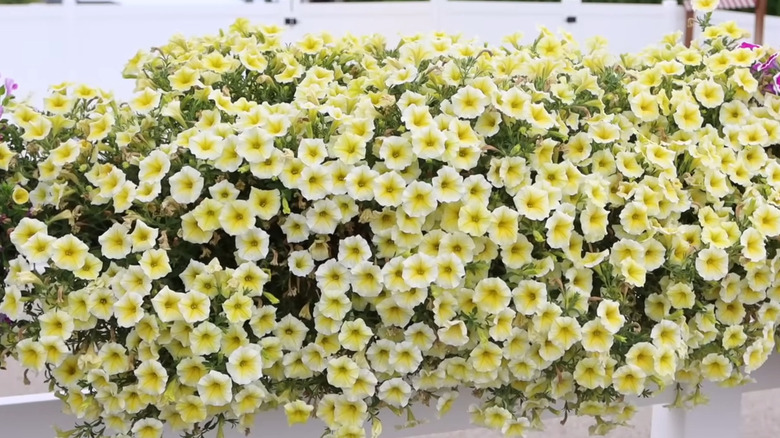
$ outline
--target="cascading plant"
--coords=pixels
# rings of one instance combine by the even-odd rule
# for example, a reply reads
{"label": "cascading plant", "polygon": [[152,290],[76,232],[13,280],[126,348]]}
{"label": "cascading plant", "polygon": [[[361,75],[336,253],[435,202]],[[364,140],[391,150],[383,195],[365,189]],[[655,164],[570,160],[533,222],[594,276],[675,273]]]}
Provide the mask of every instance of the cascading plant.
{"label": "cascading plant", "polygon": [[627,397],[677,390],[677,407],[702,402],[704,380],[731,387],[744,383],[773,351],[780,308],[780,161],[780,97],[767,88],[779,64],[769,49],[739,42],[746,34],[733,23],[710,24],[712,0],[697,0],[703,36],[687,49],[676,32],[643,52],[611,57],[602,38],[591,39],[583,51],[568,33],[560,37],[546,30],[525,45],[516,33],[494,47],[442,33],[406,37],[394,48],[381,37],[309,35],[293,45],[281,44],[280,28],[238,21],[215,37],[181,38],[133,57],[123,72],[136,82],[136,95],[126,104],[89,85],[56,84],[40,110],[25,101],[4,101],[10,121],[0,146],[3,278],[0,296],[0,360],[11,357],[44,377],[80,423],[60,437],[160,437],[165,424],[189,438],[231,426],[250,428],[258,411],[283,408],[291,425],[319,418],[332,438],[379,436],[379,411],[389,409],[417,424],[414,407],[430,403],[445,415],[459,393],[472,393],[480,402],[469,411],[473,422],[517,437],[541,426],[546,411],[595,417],[592,433],[604,433],[628,421],[635,410]]}

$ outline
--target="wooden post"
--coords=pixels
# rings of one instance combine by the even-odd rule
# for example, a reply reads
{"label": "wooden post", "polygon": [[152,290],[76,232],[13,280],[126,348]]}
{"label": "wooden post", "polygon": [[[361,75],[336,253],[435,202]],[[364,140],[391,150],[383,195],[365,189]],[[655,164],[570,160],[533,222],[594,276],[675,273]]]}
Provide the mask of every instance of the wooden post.
{"label": "wooden post", "polygon": [[754,39],[756,44],[761,45],[763,44],[764,34],[764,28],[765,18],[767,11],[767,0],[756,0],[755,17],[755,26],[754,30],[755,34]]}
{"label": "wooden post", "polygon": [[690,47],[693,37],[694,28],[695,24],[694,20],[695,16],[693,9],[686,9],[685,22],[685,38],[684,43],[686,47]]}

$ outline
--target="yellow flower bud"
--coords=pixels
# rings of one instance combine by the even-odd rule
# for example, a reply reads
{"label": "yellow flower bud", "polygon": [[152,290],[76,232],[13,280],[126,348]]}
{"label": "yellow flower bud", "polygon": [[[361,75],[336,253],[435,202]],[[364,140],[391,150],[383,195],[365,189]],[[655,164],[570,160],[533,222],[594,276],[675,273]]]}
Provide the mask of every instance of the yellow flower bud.
{"label": "yellow flower bud", "polygon": [[16,186],[13,191],[12,196],[13,201],[17,204],[24,204],[28,202],[29,198],[29,192],[21,186]]}

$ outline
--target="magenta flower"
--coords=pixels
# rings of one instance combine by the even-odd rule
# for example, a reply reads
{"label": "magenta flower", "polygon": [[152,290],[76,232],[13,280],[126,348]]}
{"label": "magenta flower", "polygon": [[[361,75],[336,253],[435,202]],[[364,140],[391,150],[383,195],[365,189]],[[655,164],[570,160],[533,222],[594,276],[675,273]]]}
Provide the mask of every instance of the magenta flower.
{"label": "magenta flower", "polygon": [[767,61],[763,63],[759,62],[753,65],[753,70],[759,72],[763,72],[771,68],[776,67],[776,62],[780,53],[776,53],[771,55]]}
{"label": "magenta flower", "polygon": [[739,47],[740,48],[747,48],[751,50],[758,48],[762,47],[761,46],[756,44],[746,42],[742,42]]}
{"label": "magenta flower", "polygon": [[776,73],[773,79],[771,86],[774,93],[780,95],[780,73]]}

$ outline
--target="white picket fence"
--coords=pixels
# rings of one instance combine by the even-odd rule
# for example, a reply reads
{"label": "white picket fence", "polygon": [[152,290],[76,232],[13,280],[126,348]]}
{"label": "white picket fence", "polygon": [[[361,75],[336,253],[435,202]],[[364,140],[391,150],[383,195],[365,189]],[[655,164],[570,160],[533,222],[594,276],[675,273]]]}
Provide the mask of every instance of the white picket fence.
{"label": "white picket fence", "polygon": [[[497,1],[445,0],[354,3],[307,3],[296,0],[245,3],[238,0],[119,0],[122,5],[92,4],[76,4],[75,0],[65,0],[61,5],[40,4],[0,6],[0,74],[17,78],[23,95],[32,95],[38,103],[50,85],[66,80],[86,83],[114,91],[119,98],[126,98],[132,93],[132,82],[121,78],[120,72],[125,63],[137,50],[161,44],[177,33],[189,36],[213,33],[229,25],[238,17],[246,17],[257,23],[272,23],[282,25],[290,18],[298,24],[286,26],[285,40],[293,41],[310,32],[327,31],[337,35],[349,32],[356,34],[382,33],[391,41],[397,40],[399,35],[440,30],[476,37],[485,42],[497,43],[507,34],[522,31],[528,42],[537,35],[539,25],[570,32],[580,41],[598,34],[607,38],[614,53],[636,51],[660,40],[663,35],[684,29],[684,11],[675,0],[664,0],[659,4],[613,4],[583,3],[579,0],[562,0],[556,3]],[[735,20],[752,31],[752,14],[718,11],[716,20]],[[770,43],[780,41],[780,18],[768,17],[765,40]]]}
{"label": "white picket fence", "polygon": [[[710,403],[690,410],[669,409],[664,406],[672,402],[674,394],[670,389],[656,398],[631,400],[639,406],[652,406],[651,438],[742,438],[741,401],[743,393],[780,387],[780,355],[773,355],[764,366],[751,375],[757,382],[740,387],[727,389],[706,384],[703,393],[710,398]],[[20,396],[0,397],[0,438],[54,438],[54,426],[66,430],[73,427],[76,419],[62,413],[61,402],[49,393]],[[473,428],[469,423],[468,408],[476,400],[468,394],[462,394],[449,412],[440,419],[436,419],[434,408],[422,406],[414,412],[418,419],[431,419],[431,421],[411,429],[397,429],[404,421],[388,412],[381,416],[385,438],[398,438],[437,433],[451,432]],[[263,413],[257,416],[253,436],[270,437],[296,437],[305,438],[321,436],[325,424],[315,419],[304,425],[288,426],[282,410]],[[224,438],[239,438],[245,436],[238,430],[228,430]],[[544,432],[536,432],[531,437],[540,438],[545,436]],[[166,433],[165,438],[178,436],[172,433]]]}

